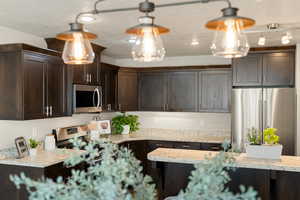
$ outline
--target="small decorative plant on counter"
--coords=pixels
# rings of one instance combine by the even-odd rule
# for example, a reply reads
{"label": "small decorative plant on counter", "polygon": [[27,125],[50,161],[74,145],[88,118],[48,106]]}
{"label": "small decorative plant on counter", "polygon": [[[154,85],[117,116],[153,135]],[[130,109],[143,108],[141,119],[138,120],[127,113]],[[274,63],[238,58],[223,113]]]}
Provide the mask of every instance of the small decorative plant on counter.
{"label": "small decorative plant on counter", "polygon": [[112,126],[114,130],[113,133],[118,134],[128,134],[133,132],[139,130],[139,126],[140,124],[138,121],[138,116],[136,115],[126,115],[125,113],[121,115],[119,115],[117,116],[112,119]]}
{"label": "small decorative plant on counter", "polygon": [[248,157],[253,158],[272,159],[279,160],[282,153],[282,145],[279,144],[280,137],[275,133],[277,133],[277,129],[273,128],[266,128],[263,132],[263,138],[264,144],[261,144],[261,137],[257,129],[253,128],[252,128],[248,135],[248,139],[250,144],[246,144],[246,152]]}
{"label": "small decorative plant on counter", "polygon": [[[21,185],[25,185],[29,193],[29,200],[76,200],[74,199],[86,200],[157,200],[155,186],[152,182],[151,177],[142,175],[142,168],[139,161],[134,157],[132,152],[126,148],[118,146],[104,140],[98,141],[93,141],[88,144],[77,139],[73,141],[74,146],[78,149],[84,148],[86,152],[80,155],[75,155],[64,163],[69,166],[75,166],[80,163],[87,162],[90,166],[85,170],[73,170],[71,176],[64,182],[60,176],[57,180],[47,179],[42,179],[38,181],[30,179],[23,174],[19,175],[11,175],[10,178],[19,189]],[[257,193],[251,187],[247,190],[241,186],[241,193],[234,194],[226,189],[225,185],[230,179],[228,173],[229,167],[234,167],[234,159],[228,152],[222,152],[214,157],[208,157],[204,163],[195,164],[195,169],[192,173],[187,189],[178,196],[178,200],[197,200],[201,199],[206,200],[220,199],[227,200],[256,200]],[[100,158],[101,162],[94,161]]]}
{"label": "small decorative plant on counter", "polygon": [[251,145],[260,145],[261,143],[261,136],[257,129],[253,127],[252,128],[248,130],[248,135],[247,133],[248,140]]}
{"label": "small decorative plant on counter", "polygon": [[41,143],[36,140],[31,138],[29,140],[29,148],[30,146],[29,151],[30,156],[36,156],[37,152],[37,148],[39,145]]}

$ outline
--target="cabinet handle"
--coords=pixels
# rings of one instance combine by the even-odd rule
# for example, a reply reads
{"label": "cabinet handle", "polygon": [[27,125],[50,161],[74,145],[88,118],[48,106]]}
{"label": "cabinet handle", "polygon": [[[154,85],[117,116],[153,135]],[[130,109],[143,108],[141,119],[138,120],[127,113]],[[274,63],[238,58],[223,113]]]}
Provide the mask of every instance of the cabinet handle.
{"label": "cabinet handle", "polygon": [[49,114],[49,108],[50,107],[46,106],[46,115],[48,118]]}
{"label": "cabinet handle", "polygon": [[188,145],[183,145],[182,148],[189,149],[192,147]]}
{"label": "cabinet handle", "polygon": [[50,111],[49,115],[52,116],[53,111],[53,107],[51,105],[49,109],[50,109]]}
{"label": "cabinet handle", "polygon": [[110,111],[111,111],[111,104],[108,104],[107,106],[107,110]]}
{"label": "cabinet handle", "polygon": [[88,84],[89,80],[89,74],[86,74],[86,81]]}
{"label": "cabinet handle", "polygon": [[119,104],[119,109],[121,112],[121,104]]}
{"label": "cabinet handle", "polygon": [[92,81],[92,75],[90,73],[89,78],[90,84]]}

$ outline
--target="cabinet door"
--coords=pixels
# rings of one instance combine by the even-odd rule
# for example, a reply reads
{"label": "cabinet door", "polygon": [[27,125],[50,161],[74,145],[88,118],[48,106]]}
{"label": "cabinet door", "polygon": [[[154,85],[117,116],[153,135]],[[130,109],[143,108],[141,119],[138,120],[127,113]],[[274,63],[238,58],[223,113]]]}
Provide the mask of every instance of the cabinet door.
{"label": "cabinet door", "polygon": [[140,73],[139,80],[139,110],[142,111],[164,111],[165,109],[166,99],[167,97],[166,92],[167,86],[166,77],[164,73],[157,72],[155,73],[150,73],[146,72],[144,73]]}
{"label": "cabinet door", "polygon": [[118,98],[119,110],[124,111],[136,111],[137,109],[137,90],[138,84],[137,86],[138,80],[137,73],[135,72],[119,72],[118,75]]}
{"label": "cabinet door", "polygon": [[272,200],[293,200],[300,199],[300,192],[299,188],[300,180],[300,173],[298,172],[276,171],[278,172],[276,172],[273,173],[276,173],[276,182],[274,190],[275,196],[274,198],[272,195]]}
{"label": "cabinet door", "polygon": [[76,84],[86,84],[87,82],[87,75],[85,70],[85,66],[83,65],[72,65],[73,69],[73,83]]}
{"label": "cabinet door", "polygon": [[101,68],[101,72],[100,76],[103,95],[103,109],[108,111],[112,110],[116,110],[116,90],[117,74],[117,70],[111,68],[106,66],[106,64],[102,64]]}
{"label": "cabinet door", "polygon": [[100,66],[98,66],[99,64],[99,57],[100,56],[96,55],[93,63],[85,66],[86,68],[86,76],[88,76],[88,84],[95,85],[99,85],[100,83],[100,77],[98,77],[98,71]]}
{"label": "cabinet door", "polygon": [[[258,197],[259,197],[263,200],[273,200],[270,196],[270,171],[268,170],[256,169],[238,168],[233,170],[229,170],[229,175],[231,180],[230,180],[226,186],[228,187],[229,191],[231,191],[236,194],[241,192],[240,191],[240,185],[244,185],[246,188],[251,187],[258,193]],[[286,198],[281,199],[282,200]]]}
{"label": "cabinet door", "polygon": [[170,111],[193,112],[197,112],[197,100],[198,96],[197,81],[197,72],[170,72],[172,73],[168,73],[168,77],[167,106],[167,110]]}
{"label": "cabinet door", "polygon": [[230,70],[217,70],[215,71],[204,71],[199,73],[199,105],[200,111],[209,112],[229,112],[230,110],[231,85],[231,74]]}
{"label": "cabinet door", "polygon": [[264,54],[263,61],[263,85],[266,86],[292,86],[294,85],[295,67],[295,62],[294,53],[288,52],[284,53],[276,53]]}
{"label": "cabinet door", "polygon": [[48,57],[47,62],[47,105],[49,108],[50,113],[50,117],[57,117],[64,116],[64,65],[61,59],[60,58],[52,57]]}
{"label": "cabinet door", "polygon": [[233,86],[261,86],[262,84],[262,55],[260,54],[248,54],[248,56],[242,58],[232,59],[233,77]]}
{"label": "cabinet door", "polygon": [[44,57],[39,56],[28,53],[24,53],[24,61],[23,63],[24,75],[24,120],[35,119],[45,118],[45,112],[46,104],[45,97],[46,89],[45,84],[46,70],[47,64]]}

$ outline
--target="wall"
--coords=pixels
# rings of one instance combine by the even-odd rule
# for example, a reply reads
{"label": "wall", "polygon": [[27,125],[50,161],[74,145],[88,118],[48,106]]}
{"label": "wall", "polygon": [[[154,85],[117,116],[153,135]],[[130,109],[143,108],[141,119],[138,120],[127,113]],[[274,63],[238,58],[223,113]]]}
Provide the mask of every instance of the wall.
{"label": "wall", "polygon": [[19,43],[24,43],[28,44],[42,48],[47,48],[47,45],[45,41],[42,37],[40,37],[30,34],[22,32],[8,28],[0,26],[0,44]]}

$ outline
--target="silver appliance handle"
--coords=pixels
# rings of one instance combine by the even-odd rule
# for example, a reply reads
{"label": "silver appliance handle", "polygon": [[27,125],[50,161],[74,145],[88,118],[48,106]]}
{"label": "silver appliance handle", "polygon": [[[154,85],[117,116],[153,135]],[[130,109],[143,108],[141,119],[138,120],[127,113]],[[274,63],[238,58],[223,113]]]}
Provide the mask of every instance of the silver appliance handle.
{"label": "silver appliance handle", "polygon": [[48,118],[49,114],[49,108],[50,107],[46,106],[46,115]]}
{"label": "silver appliance handle", "polygon": [[53,107],[51,105],[49,109],[50,109],[50,116],[54,115],[53,114]]}
{"label": "silver appliance handle", "polygon": [[104,106],[103,105],[103,97],[102,86],[99,91],[100,91],[99,98],[100,103],[100,107]]}
{"label": "silver appliance handle", "polygon": [[102,102],[100,98],[100,92],[98,88],[95,88],[95,93],[93,94],[97,93],[97,99],[98,97],[97,102],[96,108],[99,108],[100,106],[100,100]]}
{"label": "silver appliance handle", "polygon": [[95,95],[97,91],[97,88],[94,89],[92,100],[93,102],[93,107],[96,107],[95,102]]}

